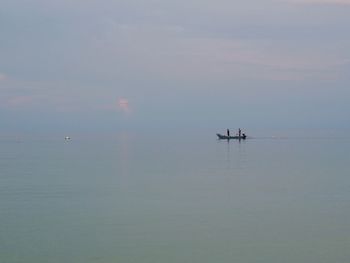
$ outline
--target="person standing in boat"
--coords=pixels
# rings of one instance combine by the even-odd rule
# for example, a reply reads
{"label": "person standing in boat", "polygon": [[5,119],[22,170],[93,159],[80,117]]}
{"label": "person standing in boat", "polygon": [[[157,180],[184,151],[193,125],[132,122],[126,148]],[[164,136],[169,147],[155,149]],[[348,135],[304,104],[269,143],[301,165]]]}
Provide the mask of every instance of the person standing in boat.
{"label": "person standing in boat", "polygon": [[231,130],[227,129],[227,136],[230,137],[230,131]]}
{"label": "person standing in boat", "polygon": [[238,133],[239,139],[241,136],[241,129],[239,128]]}

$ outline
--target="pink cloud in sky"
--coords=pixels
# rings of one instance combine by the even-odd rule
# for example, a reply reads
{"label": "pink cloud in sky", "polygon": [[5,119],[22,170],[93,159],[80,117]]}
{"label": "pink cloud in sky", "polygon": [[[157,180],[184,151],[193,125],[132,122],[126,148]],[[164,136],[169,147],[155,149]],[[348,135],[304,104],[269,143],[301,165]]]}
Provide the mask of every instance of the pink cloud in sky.
{"label": "pink cloud in sky", "polygon": [[14,96],[3,99],[0,103],[0,107],[2,107],[13,110],[19,109],[42,108],[52,109],[56,107],[61,104],[62,104],[62,101],[55,97],[51,97],[46,95],[40,95],[34,94],[36,95],[24,95]]}
{"label": "pink cloud in sky", "polygon": [[8,108],[14,109],[18,108],[21,108],[32,104],[35,99],[35,97],[33,96],[17,96],[15,97],[10,98],[3,104]]}
{"label": "pink cloud in sky", "polygon": [[350,0],[290,0],[290,2],[300,4],[318,4],[335,5],[349,5],[350,7]]}
{"label": "pink cloud in sky", "polygon": [[293,52],[288,45],[274,49],[275,46],[264,46],[260,47],[254,44],[248,42],[232,40],[218,39],[214,41],[203,41],[204,44],[200,45],[196,52],[195,69],[201,69],[203,73],[208,69],[207,65],[210,65],[210,72],[209,76],[213,76],[216,73],[220,74],[221,69],[223,78],[233,72],[236,76],[244,78],[252,78],[278,80],[301,80],[313,78],[322,79],[332,79],[337,78],[337,72],[342,68],[350,63],[349,59],[325,52],[321,52],[317,50],[311,50],[310,48],[299,50]]}
{"label": "pink cloud in sky", "polygon": [[130,111],[129,101],[128,100],[124,98],[120,98],[119,100],[118,98],[118,110],[119,108],[122,112],[129,113]]}
{"label": "pink cloud in sky", "polygon": [[0,81],[5,80],[7,78],[5,74],[0,72]]}

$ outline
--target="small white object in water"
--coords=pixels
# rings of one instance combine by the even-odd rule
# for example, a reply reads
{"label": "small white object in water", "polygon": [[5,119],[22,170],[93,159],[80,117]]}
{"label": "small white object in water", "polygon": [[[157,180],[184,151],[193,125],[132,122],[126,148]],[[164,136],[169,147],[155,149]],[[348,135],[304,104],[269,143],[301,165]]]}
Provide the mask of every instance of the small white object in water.
{"label": "small white object in water", "polygon": [[65,140],[69,140],[70,138],[71,137],[67,136],[66,135]]}

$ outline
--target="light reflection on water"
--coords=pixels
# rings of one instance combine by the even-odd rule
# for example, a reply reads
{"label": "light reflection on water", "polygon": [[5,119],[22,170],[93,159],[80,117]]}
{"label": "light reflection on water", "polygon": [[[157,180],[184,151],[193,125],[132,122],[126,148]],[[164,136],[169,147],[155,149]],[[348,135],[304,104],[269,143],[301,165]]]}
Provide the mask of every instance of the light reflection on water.
{"label": "light reflection on water", "polygon": [[350,182],[348,165],[350,154],[349,140],[315,139],[285,139],[259,138],[243,141],[219,141],[212,137],[161,137],[153,138],[123,134],[108,138],[81,139],[75,138],[68,142],[57,140],[24,140],[20,143],[5,140],[1,142],[0,159],[1,174],[0,179],[0,262],[328,262],[346,262],[349,257]]}

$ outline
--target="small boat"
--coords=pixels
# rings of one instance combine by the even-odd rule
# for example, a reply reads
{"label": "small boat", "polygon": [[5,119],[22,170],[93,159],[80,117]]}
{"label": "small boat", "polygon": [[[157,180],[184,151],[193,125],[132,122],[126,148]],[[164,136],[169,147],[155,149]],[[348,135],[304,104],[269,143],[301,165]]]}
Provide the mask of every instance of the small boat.
{"label": "small boat", "polygon": [[222,139],[228,140],[233,139],[244,140],[248,137],[245,134],[240,136],[236,135],[238,136],[230,136],[224,135],[217,133],[216,135],[219,137],[217,138],[221,140]]}

